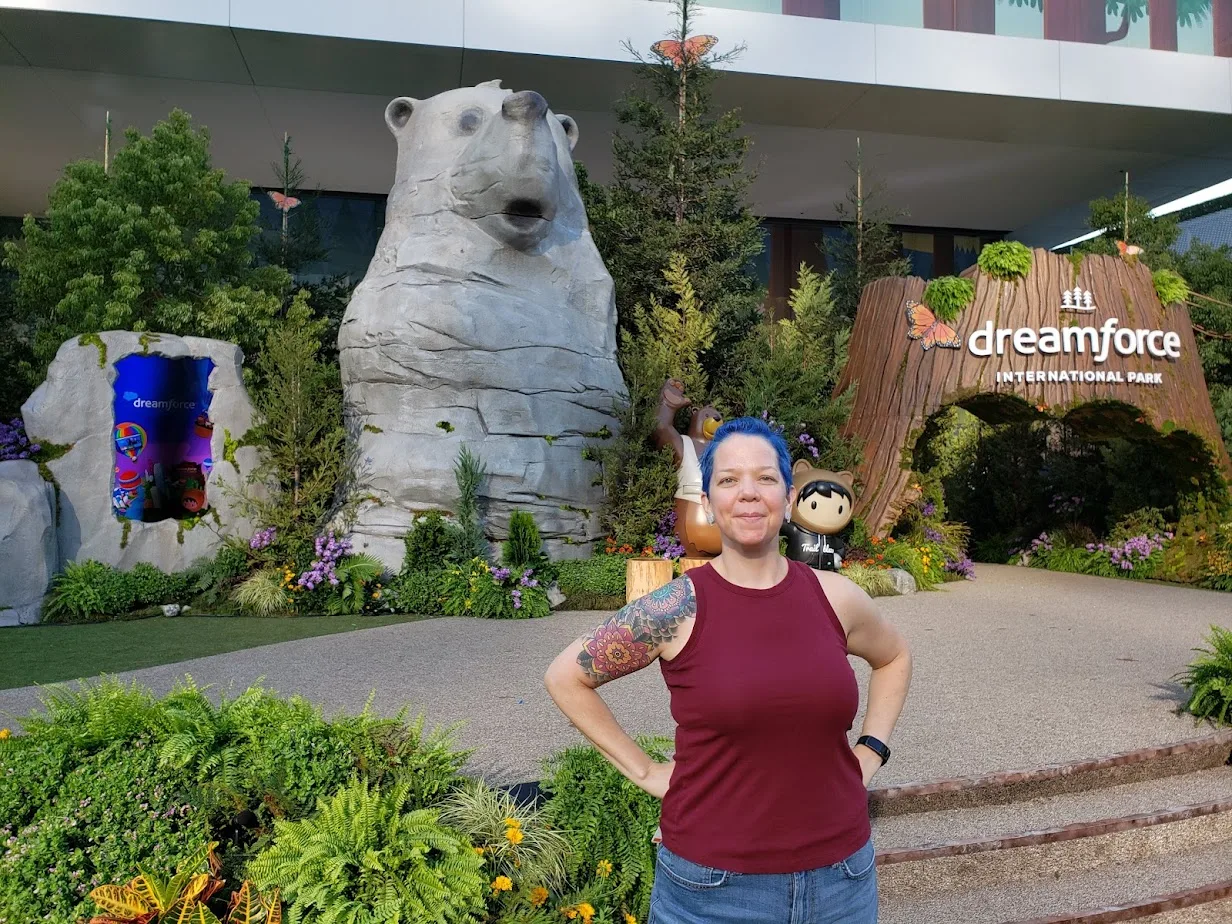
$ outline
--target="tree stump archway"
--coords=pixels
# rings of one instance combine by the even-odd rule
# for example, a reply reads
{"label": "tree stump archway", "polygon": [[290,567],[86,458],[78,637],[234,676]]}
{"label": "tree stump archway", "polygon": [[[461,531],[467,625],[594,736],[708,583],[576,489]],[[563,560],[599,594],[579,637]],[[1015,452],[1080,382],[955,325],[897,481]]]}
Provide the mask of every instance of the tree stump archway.
{"label": "tree stump archway", "polygon": [[935,345],[923,350],[923,341],[908,338],[907,304],[921,301],[926,283],[918,277],[880,279],[865,287],[850,342],[849,357],[836,391],[857,386],[853,411],[844,432],[864,443],[864,460],[856,473],[860,488],[855,511],[875,534],[884,532],[915,497],[910,485],[913,446],[928,419],[948,405],[959,405],[990,423],[1052,416],[1094,438],[1154,439],[1196,465],[1213,464],[1228,478],[1232,470],[1210,402],[1188,313],[1183,305],[1161,306],[1148,267],[1107,256],[1087,256],[1080,260],[1036,248],[1030,273],[1016,282],[1000,281],[975,268],[965,273],[975,284],[975,298],[950,326],[957,332],[958,348]]}

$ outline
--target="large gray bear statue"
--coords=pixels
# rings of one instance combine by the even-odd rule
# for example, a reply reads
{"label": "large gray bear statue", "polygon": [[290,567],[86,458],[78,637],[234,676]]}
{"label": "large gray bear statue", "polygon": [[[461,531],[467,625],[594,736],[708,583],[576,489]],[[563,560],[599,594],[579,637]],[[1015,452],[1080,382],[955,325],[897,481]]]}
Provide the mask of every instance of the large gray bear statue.
{"label": "large gray bear statue", "polygon": [[589,232],[570,157],[579,132],[571,117],[552,114],[543,96],[533,91],[511,92],[493,81],[419,100],[403,97],[391,101],[384,116],[399,145],[395,181],[388,199],[386,225],[365,278],[354,292],[340,328],[339,341],[347,423],[358,450],[353,453],[365,496],[352,532],[357,545],[395,567],[402,561],[404,535],[420,512],[453,509],[457,496],[452,466],[463,445],[479,455],[487,466],[486,519],[491,535],[502,537],[514,508],[531,511],[551,552],[577,555],[598,533],[596,514],[601,497],[596,466],[580,457],[582,446],[597,433],[616,430],[615,407],[625,388],[617,362],[613,285]]}

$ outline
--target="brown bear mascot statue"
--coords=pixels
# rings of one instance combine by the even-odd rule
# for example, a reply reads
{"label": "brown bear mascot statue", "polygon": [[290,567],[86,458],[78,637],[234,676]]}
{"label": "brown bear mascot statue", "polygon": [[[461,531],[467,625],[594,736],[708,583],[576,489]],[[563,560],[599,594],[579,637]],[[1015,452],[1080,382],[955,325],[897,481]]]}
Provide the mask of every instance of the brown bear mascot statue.
{"label": "brown bear mascot statue", "polygon": [[819,570],[839,571],[842,566],[842,545],[835,537],[852,520],[854,480],[851,471],[836,472],[815,468],[803,459],[793,465],[793,487],[796,493],[795,502],[780,531],[788,540],[787,557]]}

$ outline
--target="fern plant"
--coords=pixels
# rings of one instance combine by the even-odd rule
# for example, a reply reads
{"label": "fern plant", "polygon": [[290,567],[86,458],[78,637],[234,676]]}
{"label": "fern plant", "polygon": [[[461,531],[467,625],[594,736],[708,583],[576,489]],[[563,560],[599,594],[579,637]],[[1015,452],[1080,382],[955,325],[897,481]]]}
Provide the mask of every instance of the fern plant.
{"label": "fern plant", "polygon": [[927,284],[922,297],[924,304],[942,321],[953,322],[974,299],[975,292],[973,283],[968,279],[952,276],[936,277]]}
{"label": "fern plant", "polygon": [[1183,709],[1200,719],[1208,718],[1219,724],[1229,724],[1232,720],[1232,630],[1213,624],[1207,642],[1210,647],[1194,649],[1200,656],[1183,672],[1176,678],[1190,695]]}
{"label": "fern plant", "polygon": [[484,909],[484,894],[490,887],[482,872],[483,862],[463,835],[439,822],[437,811],[428,809],[406,810],[412,786],[404,780],[385,791],[372,788],[366,780],[353,780],[331,797],[320,801],[317,813],[299,822],[276,821],[273,843],[249,864],[249,874],[260,888],[280,888],[289,906],[289,920],[301,924],[381,924],[394,921],[445,924],[469,922]]}
{"label": "fern plant", "polygon": [[1183,304],[1188,300],[1191,290],[1185,279],[1173,270],[1161,269],[1153,272],[1152,277],[1154,289],[1161,304],[1165,307],[1176,304]]}
{"label": "fern plant", "polygon": [[148,732],[158,732],[163,725],[162,712],[149,690],[133,682],[127,685],[112,677],[104,676],[101,680],[88,684],[80,682],[75,690],[66,686],[47,687],[38,696],[45,712],[23,719],[23,726],[29,739],[67,743],[81,751],[87,752],[116,741],[124,742]]}
{"label": "fern plant", "polygon": [[1030,272],[1033,264],[1033,254],[1030,248],[1017,241],[997,241],[986,244],[978,256],[978,265],[982,272],[999,280],[1013,282],[1023,278]]}
{"label": "fern plant", "polygon": [[[553,824],[567,833],[574,847],[567,863],[567,879],[570,890],[593,889],[595,873],[604,860],[612,866],[603,883],[613,905],[623,907],[640,921],[648,915],[656,854],[652,839],[660,819],[660,801],[636,788],[593,747],[580,746],[567,749],[549,759],[541,786],[551,796],[544,810]],[[670,738],[639,738],[639,743],[654,760],[663,761],[672,745]]]}
{"label": "fern plant", "polygon": [[459,789],[442,807],[440,821],[462,831],[481,854],[487,878],[494,881],[501,876],[509,880],[509,889],[494,890],[488,900],[490,917],[521,907],[533,906],[536,900],[563,887],[565,882],[565,862],[572,845],[560,831],[552,829],[543,810],[518,804],[508,792],[494,789],[482,782],[473,782]]}

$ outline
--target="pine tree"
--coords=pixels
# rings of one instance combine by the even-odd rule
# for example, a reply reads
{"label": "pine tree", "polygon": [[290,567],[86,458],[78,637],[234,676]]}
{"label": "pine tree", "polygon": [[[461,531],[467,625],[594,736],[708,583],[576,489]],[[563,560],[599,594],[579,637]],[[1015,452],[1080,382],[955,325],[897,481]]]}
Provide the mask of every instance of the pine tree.
{"label": "pine tree", "polygon": [[843,223],[842,235],[822,245],[833,271],[831,279],[834,302],[840,315],[850,320],[854,319],[864,287],[876,279],[892,276],[908,276],[911,271],[910,261],[902,255],[900,234],[891,226],[894,220],[905,216],[906,212],[896,211],[882,204],[884,185],[871,176],[864,162],[860,141],[857,137],[855,159],[848,164],[855,177],[844,202],[836,205],[838,216]]}
{"label": "pine tree", "polygon": [[305,192],[307,177],[300,158],[293,153],[290,136],[284,133],[281,161],[269,165],[277,181],[279,198],[269,193],[278,211],[277,225],[266,227],[257,243],[257,255],[262,262],[283,267],[294,276],[299,275],[307,264],[324,260],[329,256],[322,242],[322,225],[315,201],[316,196]]}
{"label": "pine tree", "polygon": [[714,66],[737,57],[743,45],[722,54],[697,49],[709,40],[693,34],[699,5],[695,0],[673,0],[677,19],[667,42],[678,42],[682,51],[669,57],[670,46],[658,42],[648,57],[626,43],[627,50],[638,60],[637,83],[614,107],[621,127],[613,139],[614,182],[607,189],[589,182],[584,168],[579,169],[579,182],[588,210],[592,233],[615,283],[618,312],[625,328],[631,321],[633,306],[667,301],[672,293],[663,273],[670,253],[685,257],[700,300],[719,321],[718,354],[725,343],[739,338],[753,322],[762,297],[756,279],[745,270],[750,260],[764,248],[759,223],[746,204],[753,176],[745,167],[751,140],[742,134],[738,112],[712,113],[711,89],[719,74]]}
{"label": "pine tree", "polygon": [[211,167],[206,129],[194,130],[188,115],[176,109],[145,138],[132,128],[126,132],[127,143],[108,166],[88,160],[71,163],[52,191],[44,219],[25,217],[22,240],[5,244],[6,265],[17,272],[15,291],[17,320],[31,326],[33,355],[32,384],[37,384],[62,342],[77,335],[113,329],[146,330],[235,341],[249,353],[259,348],[278,313],[289,278],[280,267],[253,267],[250,246],[258,231],[258,207],[245,182],[227,182],[224,173]]}

